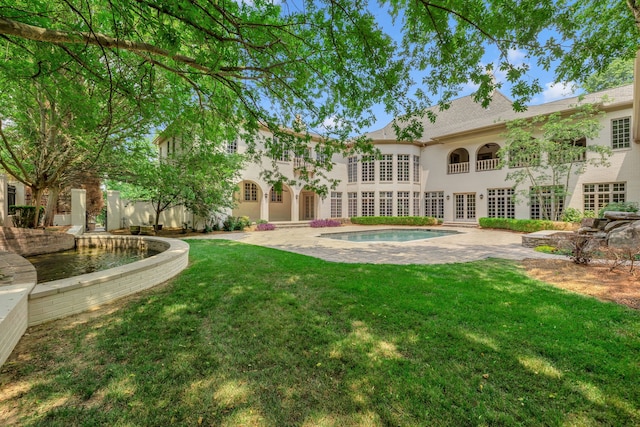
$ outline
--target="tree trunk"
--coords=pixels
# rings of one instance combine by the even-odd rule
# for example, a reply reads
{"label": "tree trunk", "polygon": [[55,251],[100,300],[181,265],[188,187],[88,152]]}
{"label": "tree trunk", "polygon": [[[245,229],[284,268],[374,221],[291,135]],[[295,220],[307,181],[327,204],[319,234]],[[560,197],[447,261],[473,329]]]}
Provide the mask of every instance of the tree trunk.
{"label": "tree trunk", "polygon": [[33,228],[37,228],[39,224],[40,216],[41,198],[44,191],[42,188],[33,188],[32,186],[33,197],[34,195],[33,205],[35,206],[34,221]]}
{"label": "tree trunk", "polygon": [[56,213],[57,204],[60,192],[60,190],[57,186],[50,190],[44,215],[44,225],[45,227],[53,225],[53,221]]}

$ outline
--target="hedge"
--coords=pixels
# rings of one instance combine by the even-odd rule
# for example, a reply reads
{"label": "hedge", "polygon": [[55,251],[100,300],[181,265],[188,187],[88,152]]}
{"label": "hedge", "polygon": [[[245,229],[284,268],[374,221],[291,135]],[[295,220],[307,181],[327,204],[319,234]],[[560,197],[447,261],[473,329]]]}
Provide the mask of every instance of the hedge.
{"label": "hedge", "polygon": [[365,217],[354,217],[350,218],[352,224],[367,225],[393,225],[426,226],[435,225],[439,223],[438,219],[431,217],[414,216],[396,217],[382,217],[369,216]]}
{"label": "hedge", "polygon": [[502,218],[479,218],[479,225],[484,228],[504,229],[521,232],[534,232],[544,230],[570,230],[574,227],[571,223],[543,220],[517,219]]}

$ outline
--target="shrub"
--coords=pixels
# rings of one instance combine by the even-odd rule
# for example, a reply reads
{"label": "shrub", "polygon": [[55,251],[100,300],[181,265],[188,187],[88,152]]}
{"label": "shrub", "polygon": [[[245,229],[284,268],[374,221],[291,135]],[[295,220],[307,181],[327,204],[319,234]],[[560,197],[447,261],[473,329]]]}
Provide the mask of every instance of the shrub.
{"label": "shrub", "polygon": [[546,220],[513,219],[507,218],[479,218],[479,225],[483,228],[505,229],[514,231],[525,232],[534,232],[544,230],[562,230],[566,228],[565,224]]}
{"label": "shrub", "polygon": [[263,219],[258,219],[256,222],[257,225],[261,224],[265,224],[269,222],[268,221]]}
{"label": "shrub", "polygon": [[[15,226],[21,228],[33,228],[35,218],[36,208],[37,207],[29,205],[13,205],[9,207],[9,212],[14,216],[13,221]],[[39,218],[42,219],[44,211],[44,207],[40,206],[40,214]]]}
{"label": "shrub", "polygon": [[275,225],[267,222],[259,222],[256,228],[257,231],[268,231],[275,230]]}
{"label": "shrub", "polygon": [[604,212],[608,211],[627,212],[638,213],[638,204],[634,202],[613,202],[615,203],[610,203],[606,205],[600,209],[598,214],[599,218],[604,218]]}
{"label": "shrub", "polygon": [[562,221],[567,222],[576,223],[580,223],[584,216],[578,209],[572,208],[565,208],[562,214]]}
{"label": "shrub", "polygon": [[547,245],[541,245],[534,248],[535,251],[538,252],[549,254],[553,254],[557,253],[557,248],[553,246]]}
{"label": "shrub", "polygon": [[331,227],[340,227],[341,223],[340,222],[336,220],[326,219],[315,219],[317,220],[312,220],[310,223],[310,227],[314,228]]}
{"label": "shrub", "polygon": [[354,224],[365,225],[399,225],[422,226],[436,225],[439,223],[437,219],[432,217],[409,216],[403,217],[380,217],[369,216],[365,217],[352,217],[350,221]]}

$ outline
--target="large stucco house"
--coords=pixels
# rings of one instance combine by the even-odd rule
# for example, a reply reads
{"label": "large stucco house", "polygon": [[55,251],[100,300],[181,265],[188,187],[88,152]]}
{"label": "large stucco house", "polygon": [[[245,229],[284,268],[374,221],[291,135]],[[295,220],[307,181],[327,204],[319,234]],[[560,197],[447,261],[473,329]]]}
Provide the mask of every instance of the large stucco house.
{"label": "large stucco house", "polygon": [[[602,128],[598,137],[586,141],[587,145],[598,144],[610,147],[614,150],[607,167],[588,167],[584,174],[572,177],[568,190],[570,196],[566,207],[596,211],[606,203],[617,201],[640,201],[640,146],[632,141],[633,89],[631,85],[588,95],[581,101],[576,97],[530,107],[524,112],[514,112],[510,100],[496,90],[489,108],[484,109],[469,96],[454,100],[448,110],[438,112],[435,124],[425,118],[423,138],[410,142],[397,142],[391,124],[368,135],[382,155],[376,159],[360,156],[344,157],[334,156],[331,176],[341,182],[325,199],[301,186],[293,187],[285,185],[282,192],[277,192],[259,176],[262,168],[270,168],[271,159],[265,159],[262,165],[252,163],[243,170],[233,215],[273,221],[300,221],[325,218],[343,218],[357,216],[434,216],[450,223],[465,222],[473,223],[482,217],[538,218],[540,207],[525,200],[513,201],[513,183],[505,180],[511,166],[500,167],[496,152],[504,145],[505,121],[558,112],[570,112],[578,102],[598,102],[607,97],[601,108],[605,113],[601,120]],[[291,154],[276,160],[281,171],[294,178],[302,160]],[[241,140],[228,145],[228,151],[241,153],[247,148]],[[167,152],[169,142],[160,140],[160,151]]]}

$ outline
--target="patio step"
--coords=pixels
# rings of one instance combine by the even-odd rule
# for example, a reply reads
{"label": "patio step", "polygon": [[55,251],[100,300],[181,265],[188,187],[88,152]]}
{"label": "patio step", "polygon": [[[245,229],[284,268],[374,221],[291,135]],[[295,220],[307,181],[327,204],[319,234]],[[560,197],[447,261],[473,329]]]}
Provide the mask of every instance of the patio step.
{"label": "patio step", "polygon": [[472,222],[444,222],[443,221],[442,226],[454,227],[463,228],[477,228],[480,226],[476,223]]}
{"label": "patio step", "polygon": [[275,221],[271,222],[270,220],[270,223],[275,225],[278,229],[290,228],[294,228],[309,227],[310,221],[299,221],[295,222],[289,221]]}

